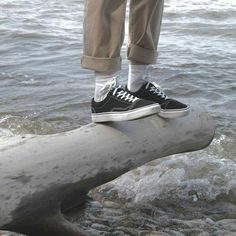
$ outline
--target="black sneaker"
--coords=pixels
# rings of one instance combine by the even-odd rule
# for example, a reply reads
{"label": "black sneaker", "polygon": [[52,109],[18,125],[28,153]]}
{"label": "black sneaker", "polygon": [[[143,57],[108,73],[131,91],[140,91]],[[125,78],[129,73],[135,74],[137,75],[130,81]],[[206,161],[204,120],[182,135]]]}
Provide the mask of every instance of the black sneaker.
{"label": "black sneaker", "polygon": [[185,116],[189,113],[190,109],[189,106],[173,99],[167,97],[164,92],[160,89],[156,83],[152,82],[147,82],[136,92],[133,93],[128,90],[126,85],[126,91],[130,93],[139,98],[144,99],[151,101],[153,101],[161,105],[161,109],[158,115],[164,118],[176,118],[180,117]]}
{"label": "black sneaker", "polygon": [[160,105],[154,102],[138,98],[134,96],[120,86],[118,87],[112,87],[105,99],[100,102],[95,102],[93,97],[91,104],[92,112],[91,118],[93,122],[120,121],[137,119],[157,113],[160,111]]}

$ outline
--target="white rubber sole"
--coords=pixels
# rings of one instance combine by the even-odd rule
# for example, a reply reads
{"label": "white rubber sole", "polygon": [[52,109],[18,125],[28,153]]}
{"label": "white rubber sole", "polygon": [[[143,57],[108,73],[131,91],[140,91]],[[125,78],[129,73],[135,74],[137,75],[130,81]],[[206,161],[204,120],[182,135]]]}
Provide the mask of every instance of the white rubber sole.
{"label": "white rubber sole", "polygon": [[168,111],[164,109],[161,109],[159,113],[158,114],[160,117],[170,119],[182,117],[187,116],[189,114],[190,110],[189,105],[187,108],[183,109],[175,109],[177,110],[171,109],[171,111]]}
{"label": "white rubber sole", "polygon": [[155,114],[160,112],[161,109],[159,104],[153,104],[151,105],[139,108],[133,110],[127,111],[121,112],[123,111],[115,112],[114,112],[94,113],[96,114],[92,113],[91,118],[92,118],[92,122],[96,123],[101,122],[115,121],[119,121],[132,120],[141,118]]}

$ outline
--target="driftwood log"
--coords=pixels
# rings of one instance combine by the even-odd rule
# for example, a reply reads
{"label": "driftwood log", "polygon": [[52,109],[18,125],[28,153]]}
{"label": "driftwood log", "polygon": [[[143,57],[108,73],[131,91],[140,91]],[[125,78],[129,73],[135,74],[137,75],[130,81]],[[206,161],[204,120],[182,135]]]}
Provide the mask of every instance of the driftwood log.
{"label": "driftwood log", "polygon": [[65,219],[61,211],[61,205],[69,205],[71,199],[76,199],[82,204],[88,191],[95,187],[110,181],[131,170],[155,159],[173,154],[194,151],[204,148],[209,145],[214,136],[215,124],[207,113],[197,108],[193,108],[188,116],[176,119],[166,120],[155,115],[138,120],[122,122],[113,122],[101,124],[90,124],[72,131],[53,135],[31,136],[23,139],[13,146],[0,150],[0,229],[13,231],[33,236],[42,235],[72,236],[89,235],[84,231],[76,227]]}

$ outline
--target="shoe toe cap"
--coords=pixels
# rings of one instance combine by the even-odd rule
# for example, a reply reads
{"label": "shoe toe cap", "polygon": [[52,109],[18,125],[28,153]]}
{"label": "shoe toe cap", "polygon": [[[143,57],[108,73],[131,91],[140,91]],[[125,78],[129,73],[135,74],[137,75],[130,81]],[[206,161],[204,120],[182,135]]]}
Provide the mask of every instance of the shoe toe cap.
{"label": "shoe toe cap", "polygon": [[164,109],[186,109],[188,106],[187,105],[180,102],[176,100],[172,99],[168,99],[163,103],[161,104],[161,108]]}

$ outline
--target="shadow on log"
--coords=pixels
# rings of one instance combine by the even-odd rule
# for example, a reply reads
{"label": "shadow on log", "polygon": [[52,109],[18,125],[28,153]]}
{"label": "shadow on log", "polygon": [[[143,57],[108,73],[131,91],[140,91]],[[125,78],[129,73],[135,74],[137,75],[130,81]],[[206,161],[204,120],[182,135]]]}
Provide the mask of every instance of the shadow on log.
{"label": "shadow on log", "polygon": [[193,108],[189,116],[170,120],[165,120],[155,115],[140,120],[102,124],[90,124],[72,131],[53,135],[35,136],[28,137],[13,146],[0,150],[0,229],[13,231],[34,236],[39,235],[75,236],[88,234],[64,219],[61,209],[61,204],[68,205],[71,199],[78,199],[82,205],[87,193],[93,188],[108,182],[127,172],[152,160],[173,154],[198,150],[208,146],[213,138],[215,129],[214,123],[206,112]]}

